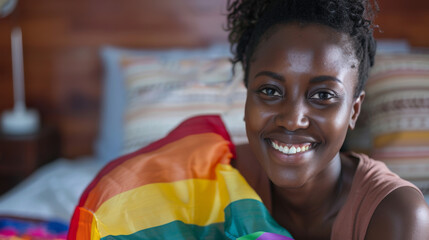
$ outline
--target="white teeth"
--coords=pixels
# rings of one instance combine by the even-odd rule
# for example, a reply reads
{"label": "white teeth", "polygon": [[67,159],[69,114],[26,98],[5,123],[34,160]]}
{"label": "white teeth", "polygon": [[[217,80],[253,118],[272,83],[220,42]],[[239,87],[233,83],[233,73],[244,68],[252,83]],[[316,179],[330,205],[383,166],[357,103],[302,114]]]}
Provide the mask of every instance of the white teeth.
{"label": "white teeth", "polygon": [[285,146],[284,149],[284,153],[286,153],[286,154],[290,152],[288,151],[290,151],[288,146]]}
{"label": "white teeth", "polygon": [[271,142],[272,147],[277,150],[285,154],[294,154],[307,151],[310,149],[310,145],[300,146],[294,147],[296,146],[291,146],[290,148],[287,146],[282,146],[274,142]]}

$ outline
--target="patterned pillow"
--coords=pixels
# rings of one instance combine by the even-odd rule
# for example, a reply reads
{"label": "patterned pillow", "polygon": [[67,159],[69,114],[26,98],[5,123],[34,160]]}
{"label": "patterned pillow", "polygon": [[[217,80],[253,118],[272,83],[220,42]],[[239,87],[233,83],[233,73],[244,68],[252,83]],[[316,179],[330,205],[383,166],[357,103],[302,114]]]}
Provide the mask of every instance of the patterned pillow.
{"label": "patterned pillow", "polygon": [[369,127],[372,143],[371,157],[385,162],[389,168],[402,177],[411,180],[429,178],[429,55],[419,54],[395,54],[391,55],[381,55],[376,57],[375,65],[371,72],[366,88],[366,98],[363,109]]}
{"label": "patterned pillow", "polygon": [[124,123],[123,153],[128,153],[138,149],[164,136],[186,118],[202,114],[221,114],[233,140],[237,144],[247,141],[243,119],[244,115],[244,106],[246,91],[242,80],[241,67],[237,66],[236,75],[232,75],[232,65],[227,56],[190,56],[184,55],[175,58],[159,55],[148,55],[144,56],[123,56],[121,60],[126,92],[126,103]]}

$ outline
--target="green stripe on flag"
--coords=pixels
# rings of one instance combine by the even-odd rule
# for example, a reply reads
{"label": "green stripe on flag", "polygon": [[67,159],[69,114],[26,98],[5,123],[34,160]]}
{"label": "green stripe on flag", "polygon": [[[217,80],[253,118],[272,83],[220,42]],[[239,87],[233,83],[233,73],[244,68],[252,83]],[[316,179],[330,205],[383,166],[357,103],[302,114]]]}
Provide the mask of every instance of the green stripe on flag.
{"label": "green stripe on flag", "polygon": [[256,232],[251,234],[238,238],[236,239],[238,240],[255,240],[260,237],[260,236],[264,234],[264,232]]}
{"label": "green stripe on flag", "polygon": [[257,200],[251,199],[243,199],[241,200],[235,201],[228,205],[225,209],[225,231],[227,236],[231,239],[235,239],[252,233],[259,232],[267,232],[274,233],[285,236],[292,237],[288,231],[282,227],[272,218],[267,209],[263,203]]}
{"label": "green stripe on flag", "polygon": [[190,224],[186,224],[180,221],[174,221],[167,224],[139,231],[129,235],[110,236],[103,237],[102,240],[126,240],[167,239],[182,240],[213,239],[225,239],[224,230],[224,223],[217,223],[206,226],[201,226]]}

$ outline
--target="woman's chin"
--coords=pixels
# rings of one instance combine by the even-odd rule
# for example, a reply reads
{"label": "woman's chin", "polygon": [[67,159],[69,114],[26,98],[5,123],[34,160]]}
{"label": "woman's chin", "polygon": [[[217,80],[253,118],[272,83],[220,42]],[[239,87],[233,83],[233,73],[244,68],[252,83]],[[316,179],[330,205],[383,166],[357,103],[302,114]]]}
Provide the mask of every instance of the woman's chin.
{"label": "woman's chin", "polygon": [[285,172],[279,173],[274,173],[272,172],[267,174],[270,180],[276,187],[284,189],[299,189],[303,187],[307,181],[301,176],[295,173],[289,173]]}

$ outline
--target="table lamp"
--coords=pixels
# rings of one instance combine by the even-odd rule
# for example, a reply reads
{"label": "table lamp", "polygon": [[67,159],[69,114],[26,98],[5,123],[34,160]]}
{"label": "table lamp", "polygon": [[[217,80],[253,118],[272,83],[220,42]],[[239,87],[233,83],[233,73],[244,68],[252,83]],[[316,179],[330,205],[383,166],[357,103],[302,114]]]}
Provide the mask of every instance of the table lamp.
{"label": "table lamp", "polygon": [[[12,55],[13,77],[14,104],[14,108],[3,113],[1,117],[1,122],[2,132],[8,134],[30,134],[37,131],[39,128],[39,116],[36,110],[26,109],[25,100],[24,71],[23,64],[22,35],[20,27],[15,27],[12,31],[11,37]],[[16,4],[17,0],[0,0],[0,17],[4,17],[12,11]]]}

